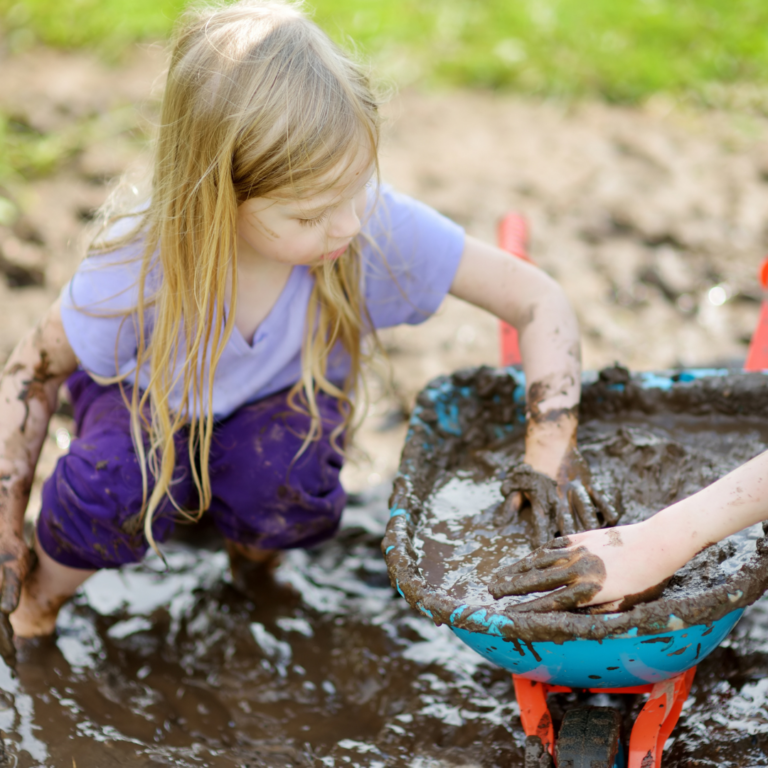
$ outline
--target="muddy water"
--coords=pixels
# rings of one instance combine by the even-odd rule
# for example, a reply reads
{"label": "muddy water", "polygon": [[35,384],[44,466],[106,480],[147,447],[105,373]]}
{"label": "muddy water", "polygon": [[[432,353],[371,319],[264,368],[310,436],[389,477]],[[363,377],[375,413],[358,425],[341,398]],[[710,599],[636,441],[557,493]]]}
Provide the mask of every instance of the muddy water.
{"label": "muddy water", "polygon": [[520,764],[522,737],[509,675],[490,666],[446,632],[421,619],[391,589],[379,548],[387,513],[387,489],[348,508],[339,538],[316,550],[290,552],[272,579],[266,578],[249,600],[235,591],[226,575],[226,557],[216,542],[202,549],[199,540],[211,542],[211,529],[201,531],[198,542],[177,542],[166,549],[171,571],[164,574],[158,560],[150,557],[144,565],[96,575],[61,615],[57,639],[22,649],[16,680],[0,662],[0,725],[10,765],[91,768],[164,765],[225,767],[342,766],[483,766]]}
{"label": "muddy water", "polygon": [[[702,418],[669,413],[660,415],[621,414],[589,419],[579,429],[579,446],[589,462],[595,483],[620,513],[619,525],[641,521],[673,502],[690,495],[768,448],[768,419],[724,416]],[[525,515],[504,520],[501,487],[506,468],[522,460],[524,447],[522,430],[518,430],[504,444],[488,449],[462,452],[460,460],[436,479],[434,492],[427,498],[413,541],[419,567],[427,583],[456,603],[503,608],[531,599],[531,595],[493,600],[486,588],[499,567],[511,564],[531,551],[531,531]],[[698,598],[733,575],[754,555],[763,528],[758,524],[699,554],[672,579],[659,598]]]}
{"label": "muddy water", "polygon": [[[450,634],[417,614],[390,589],[378,546],[386,515],[385,491],[347,509],[345,528],[337,540],[310,552],[291,552],[274,577],[259,585],[258,598],[246,599],[233,589],[225,574],[225,558],[209,529],[200,531],[199,541],[177,542],[167,549],[172,572],[162,574],[159,561],[95,576],[62,615],[56,640],[23,649],[17,679],[0,665],[0,725],[9,765],[90,768],[170,766],[223,768],[300,767],[523,768],[523,736],[509,675],[487,663]],[[697,766],[744,767],[768,764],[768,669],[768,599],[751,607],[732,638],[700,665],[694,688],[671,745],[665,768]],[[614,702],[633,710],[632,700]]]}

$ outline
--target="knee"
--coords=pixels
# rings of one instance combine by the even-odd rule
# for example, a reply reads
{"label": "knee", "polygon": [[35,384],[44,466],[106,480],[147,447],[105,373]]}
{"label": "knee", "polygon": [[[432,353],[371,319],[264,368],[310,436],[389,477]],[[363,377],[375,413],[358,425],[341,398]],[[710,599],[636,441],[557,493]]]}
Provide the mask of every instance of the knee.
{"label": "knee", "polygon": [[[142,505],[143,501],[141,470],[136,456],[117,440],[111,441],[108,449],[80,440],[74,441],[68,454],[60,458],[52,474],[43,485],[42,506],[37,526],[39,542],[51,558],[65,566],[89,569],[110,568],[141,560],[149,547],[143,533]],[[161,542],[169,534],[173,524],[172,517],[160,513],[153,525],[156,539]]]}
{"label": "knee", "polygon": [[346,500],[346,496],[339,477],[341,462],[336,451],[311,450],[291,467],[290,461],[263,466],[256,472],[252,473],[248,482],[213,484],[214,494],[211,511],[219,527],[227,538],[262,549],[281,549],[311,546],[332,536],[337,530]]}

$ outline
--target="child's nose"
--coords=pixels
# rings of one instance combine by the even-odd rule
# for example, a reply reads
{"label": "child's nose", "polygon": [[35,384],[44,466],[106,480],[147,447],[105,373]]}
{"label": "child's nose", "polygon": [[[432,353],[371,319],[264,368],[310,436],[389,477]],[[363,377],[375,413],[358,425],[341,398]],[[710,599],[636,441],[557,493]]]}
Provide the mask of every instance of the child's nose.
{"label": "child's nose", "polygon": [[353,201],[336,209],[331,219],[328,233],[329,237],[336,239],[345,239],[354,237],[359,233],[361,226],[360,218]]}

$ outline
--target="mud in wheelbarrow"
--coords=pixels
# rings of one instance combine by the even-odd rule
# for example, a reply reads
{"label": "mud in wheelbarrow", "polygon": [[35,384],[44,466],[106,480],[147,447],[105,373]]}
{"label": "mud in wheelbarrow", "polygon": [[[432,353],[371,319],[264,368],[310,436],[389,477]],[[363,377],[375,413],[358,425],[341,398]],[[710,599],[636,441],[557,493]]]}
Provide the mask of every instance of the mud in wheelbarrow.
{"label": "mud in wheelbarrow", "polygon": [[[658,765],[662,748],[689,690],[695,665],[721,643],[746,608],[768,588],[768,543],[763,526],[755,526],[704,551],[677,573],[657,599],[622,613],[595,614],[585,609],[553,613],[516,612],[519,597],[491,598],[486,587],[495,570],[530,552],[531,530],[525,515],[503,520],[500,487],[508,467],[522,458],[525,408],[523,376],[515,370],[482,368],[463,371],[433,381],[418,397],[391,500],[391,516],[383,546],[392,583],[411,605],[437,624],[446,624],[463,641],[486,658],[513,673],[524,726],[547,751],[559,756],[562,765],[581,765],[564,756],[570,741],[584,743],[587,732],[611,732],[605,760],[589,758],[583,765],[625,765],[618,749],[618,728],[608,712],[574,716],[562,728],[557,745],[546,705],[546,694],[566,688],[606,691],[643,690],[650,694],[649,705],[659,700],[660,715],[647,705],[633,730],[628,765]],[[698,490],[768,447],[768,379],[764,374],[701,370],[630,375],[619,368],[584,377],[579,445],[590,464],[595,482],[621,513],[619,525],[643,520],[659,509]],[[654,737],[653,762],[642,763],[631,747],[641,722]]]}

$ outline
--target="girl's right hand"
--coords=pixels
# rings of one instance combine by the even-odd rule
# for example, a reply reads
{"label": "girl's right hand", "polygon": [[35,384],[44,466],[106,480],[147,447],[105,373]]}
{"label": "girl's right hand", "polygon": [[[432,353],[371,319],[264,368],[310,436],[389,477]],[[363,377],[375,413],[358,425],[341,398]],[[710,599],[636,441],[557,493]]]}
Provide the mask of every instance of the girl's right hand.
{"label": "girl's right hand", "polygon": [[659,594],[681,563],[672,551],[660,546],[659,534],[646,521],[638,524],[590,531],[552,540],[522,559],[498,572],[488,588],[495,599],[508,595],[522,595],[538,592],[549,593],[515,606],[512,610],[540,612],[571,609],[588,605],[604,605],[606,610],[625,610],[633,605],[653,599]]}
{"label": "girl's right hand", "polygon": [[24,336],[11,354],[0,376],[0,655],[12,663],[14,657],[13,634],[8,617],[17,607],[22,585],[32,566],[30,550],[23,539],[24,516],[39,454],[48,431],[50,418],[56,407],[59,387],[77,367],[77,360],[64,331],[58,299],[39,323]]}
{"label": "girl's right hand", "polygon": [[34,563],[34,554],[21,536],[11,530],[0,538],[0,655],[7,661],[12,660],[15,654],[15,649],[13,641],[13,632],[9,618],[10,614],[17,608],[20,599],[22,586]]}

